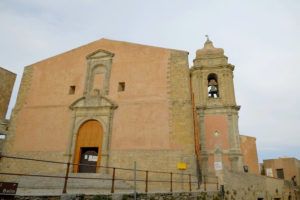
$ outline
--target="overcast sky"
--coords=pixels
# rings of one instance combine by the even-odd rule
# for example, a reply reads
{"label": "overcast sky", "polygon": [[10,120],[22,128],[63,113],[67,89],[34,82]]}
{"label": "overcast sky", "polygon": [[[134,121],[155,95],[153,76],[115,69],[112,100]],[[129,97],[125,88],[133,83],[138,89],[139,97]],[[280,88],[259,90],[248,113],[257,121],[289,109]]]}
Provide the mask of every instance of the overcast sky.
{"label": "overcast sky", "polygon": [[104,37],[110,39],[126,41],[157,46],[186,50],[190,52],[190,67],[195,56],[195,51],[203,46],[207,33],[216,46],[224,49],[230,63],[236,66],[234,79],[237,103],[241,105],[239,126],[240,134],[253,136],[257,138],[257,144],[260,160],[288,156],[300,158],[300,81],[299,77],[300,71],[300,0],[293,0],[261,0],[241,1],[221,0],[217,1],[183,0],[118,0],[68,0],[0,0],[0,66],[18,74],[10,109],[14,106],[17,93],[24,66],[63,52]]}

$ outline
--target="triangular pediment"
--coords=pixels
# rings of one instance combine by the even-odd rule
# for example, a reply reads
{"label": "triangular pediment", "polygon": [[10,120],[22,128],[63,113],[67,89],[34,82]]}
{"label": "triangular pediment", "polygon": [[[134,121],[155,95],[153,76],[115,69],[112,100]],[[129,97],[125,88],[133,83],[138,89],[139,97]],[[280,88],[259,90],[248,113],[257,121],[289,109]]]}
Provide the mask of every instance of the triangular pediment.
{"label": "triangular pediment", "polygon": [[105,50],[100,49],[90,54],[85,58],[90,59],[96,59],[108,57],[113,57],[114,55],[114,54],[110,52]]}
{"label": "triangular pediment", "polygon": [[118,107],[116,103],[115,103],[111,100],[106,97],[102,96],[94,96],[92,97],[82,97],[73,102],[70,106],[70,109],[83,108],[91,108],[108,107],[114,109]]}

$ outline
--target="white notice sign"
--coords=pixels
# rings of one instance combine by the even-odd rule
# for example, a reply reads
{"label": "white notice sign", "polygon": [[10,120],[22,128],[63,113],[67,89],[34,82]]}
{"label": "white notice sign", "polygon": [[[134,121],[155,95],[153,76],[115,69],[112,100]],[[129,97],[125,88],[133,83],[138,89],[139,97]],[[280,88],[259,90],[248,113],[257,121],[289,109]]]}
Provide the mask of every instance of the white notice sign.
{"label": "white notice sign", "polygon": [[222,168],[222,162],[214,162],[214,167],[216,171],[218,170],[222,170],[223,166]]}
{"label": "white notice sign", "polygon": [[89,155],[88,161],[92,161],[97,162],[97,160],[98,156]]}

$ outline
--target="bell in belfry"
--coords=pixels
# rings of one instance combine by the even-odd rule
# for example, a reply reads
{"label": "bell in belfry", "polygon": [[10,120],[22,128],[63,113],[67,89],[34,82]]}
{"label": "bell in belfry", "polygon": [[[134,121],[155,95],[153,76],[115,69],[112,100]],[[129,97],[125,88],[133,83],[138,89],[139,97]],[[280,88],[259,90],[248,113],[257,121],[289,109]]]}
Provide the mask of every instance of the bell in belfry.
{"label": "bell in belfry", "polygon": [[215,79],[211,79],[208,84],[209,90],[209,97],[216,98],[218,97],[218,87],[217,87],[218,85]]}

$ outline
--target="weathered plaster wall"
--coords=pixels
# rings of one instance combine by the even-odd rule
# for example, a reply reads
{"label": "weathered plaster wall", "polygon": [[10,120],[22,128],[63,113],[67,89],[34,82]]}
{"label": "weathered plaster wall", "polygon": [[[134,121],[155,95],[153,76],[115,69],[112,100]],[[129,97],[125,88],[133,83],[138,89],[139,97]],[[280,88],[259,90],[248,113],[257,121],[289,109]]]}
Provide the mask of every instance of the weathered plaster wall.
{"label": "weathered plaster wall", "polygon": [[[160,48],[131,44],[123,42],[114,42],[104,39],[34,64],[30,67],[32,71],[30,77],[24,77],[24,82],[28,82],[28,87],[26,91],[26,97],[20,97],[16,107],[21,107],[20,112],[16,113],[16,118],[13,125],[15,128],[14,138],[9,142],[14,143],[12,151],[66,151],[68,137],[71,127],[71,110],[68,108],[71,103],[82,96],[85,82],[86,64],[86,55],[98,49],[104,49],[115,53],[110,82],[110,90],[109,97],[119,103],[119,109],[115,116],[113,130],[114,131],[111,149],[158,148],[166,149],[170,147],[168,143],[169,128],[168,123],[162,123],[168,121],[168,117],[167,74],[166,74],[169,55],[169,50]],[[118,84],[121,80],[126,83],[126,90],[123,92],[117,92]],[[74,95],[69,95],[69,87],[75,84],[76,90]],[[165,146],[161,146],[161,141],[165,141]],[[123,141],[121,146],[118,141]],[[153,130],[150,134],[149,130]],[[21,91],[19,96],[22,96]]]}
{"label": "weathered plaster wall", "polygon": [[[133,161],[136,161],[139,167],[143,169],[170,171],[177,171],[177,163],[182,162],[188,163],[186,173],[196,174],[196,163],[194,149],[193,120],[192,116],[188,61],[186,52],[175,51],[171,51],[167,67],[167,72],[166,77],[167,85],[166,98],[167,101],[149,99],[146,105],[139,101],[127,101],[123,107],[123,101],[118,101],[120,106],[116,111],[114,124],[118,122],[118,117],[127,122],[119,124],[117,126],[114,125],[112,150],[110,156],[110,163],[119,166],[125,166],[131,168],[133,165]],[[134,125],[131,129],[122,134],[122,130],[127,129],[126,124],[137,123],[140,125]],[[142,108],[147,106],[150,111]],[[115,131],[120,127],[120,132]],[[155,178],[161,178],[158,174]],[[125,152],[124,149],[131,149]],[[128,115],[129,111],[133,115]],[[150,122],[156,124],[149,124]]]}
{"label": "weathered plaster wall", "polygon": [[[170,148],[170,141],[168,140],[169,132],[168,120],[169,120],[168,106],[167,79],[168,61],[170,54],[169,50],[141,45],[137,45],[126,43],[120,43],[119,45],[115,45],[113,49],[106,49],[116,54],[113,61],[110,83],[110,91],[109,95],[119,106],[115,113],[113,121],[113,131],[111,147],[112,150],[117,149],[166,149]],[[117,91],[119,82],[125,82],[125,92],[120,92]]]}

